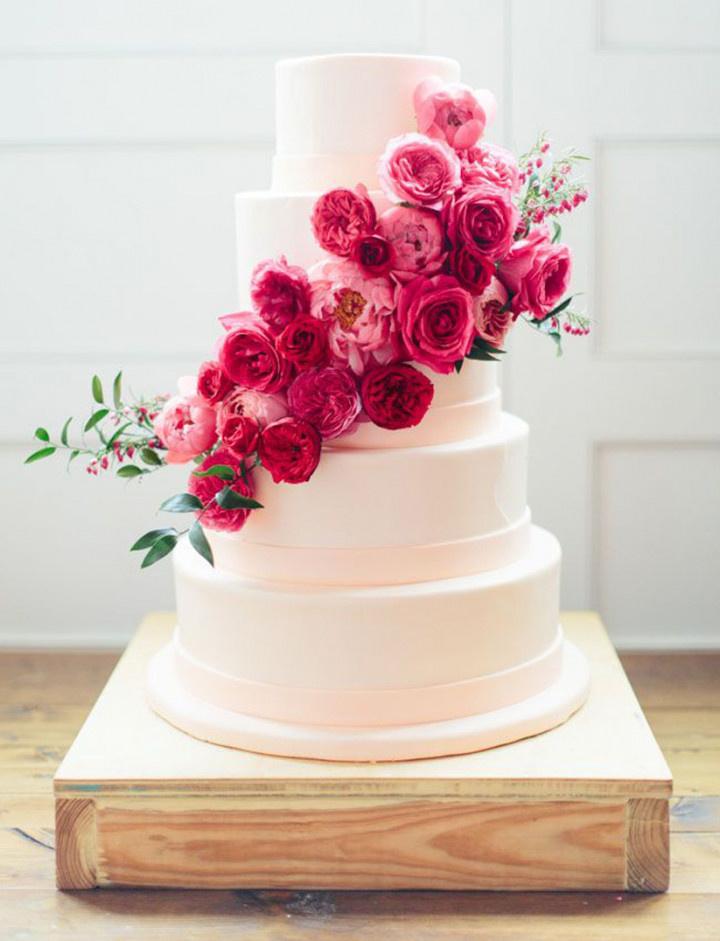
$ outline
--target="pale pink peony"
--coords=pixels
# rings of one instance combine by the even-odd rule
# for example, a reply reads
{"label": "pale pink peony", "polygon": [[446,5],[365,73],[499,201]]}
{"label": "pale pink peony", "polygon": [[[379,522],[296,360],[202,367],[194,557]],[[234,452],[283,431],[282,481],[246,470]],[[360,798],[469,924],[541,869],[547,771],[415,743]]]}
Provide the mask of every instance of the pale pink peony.
{"label": "pale pink peony", "polygon": [[349,256],[354,242],[359,236],[371,233],[374,228],[376,219],[375,209],[364,186],[360,184],[353,190],[338,188],[329,191],[320,196],[314,206],[311,219],[314,235],[319,245],[328,252],[343,257]]}
{"label": "pale pink peony", "polygon": [[432,138],[442,139],[456,150],[465,150],[473,146],[482,136],[488,123],[494,116],[496,109],[495,97],[488,90],[474,91],[467,86],[459,83],[445,83],[435,75],[419,83],[414,92],[414,104],[418,130]]}
{"label": "pale pink peony", "polygon": [[541,319],[552,310],[564,296],[568,288],[571,272],[571,256],[567,245],[553,244],[546,226],[542,226],[532,230],[526,237],[516,242],[500,266],[499,276],[505,286],[512,294],[512,308],[515,314],[529,312],[534,319]]}
{"label": "pale pink peony", "polygon": [[153,423],[153,430],[166,450],[165,459],[169,464],[184,463],[199,455],[213,445],[217,437],[215,422],[215,411],[197,391],[197,382],[196,377],[185,376],[178,381],[179,394],[172,397],[167,401]]}
{"label": "pale pink peony", "polygon": [[392,270],[415,273],[422,272],[432,274],[439,270],[446,256],[444,249],[444,232],[438,215],[432,210],[401,206],[394,206],[382,213],[378,220],[378,232],[393,246],[395,257]]}
{"label": "pale pink peony", "polygon": [[349,261],[326,260],[313,266],[309,272],[312,289],[312,315],[328,325],[328,341],[331,352],[336,359],[349,365],[355,374],[361,374],[369,361],[383,363],[391,360],[395,351],[393,344],[394,320],[394,288],[387,277],[367,277],[357,265]]}
{"label": "pale pink peony", "polygon": [[287,414],[287,402],[284,395],[276,393],[265,393],[252,389],[244,389],[236,387],[219,406],[217,420],[219,426],[230,417],[241,416],[251,418],[261,427],[278,420]]}
{"label": "pale pink peony", "polygon": [[508,190],[489,183],[484,183],[462,191],[446,210],[448,236],[456,248],[461,246],[467,250],[494,261],[503,257],[512,245],[514,233],[520,218],[520,213],[512,201]]}
{"label": "pale pink peony", "polygon": [[302,267],[290,265],[282,254],[277,260],[268,259],[259,263],[252,272],[250,291],[251,299],[256,310],[274,332],[280,332],[293,319],[308,312],[310,300],[310,289],[306,272]]}
{"label": "pale pink peony", "polygon": [[300,373],[288,390],[288,402],[291,414],[307,421],[316,427],[324,439],[335,438],[349,431],[354,423],[361,408],[361,403],[356,381],[350,369],[345,366],[312,368]]}
{"label": "pale pink peony", "polygon": [[508,292],[497,278],[493,278],[483,293],[474,300],[474,313],[475,323],[478,335],[495,347],[501,347],[513,322],[512,310],[506,307],[508,299]]}
{"label": "pale pink peony", "polygon": [[512,194],[516,193],[520,187],[519,171],[515,156],[509,151],[499,146],[485,143],[467,151],[461,158],[463,183],[470,186],[483,184],[487,182],[503,188],[509,189]]}
{"label": "pale pink peony", "polygon": [[461,185],[460,162],[455,152],[443,141],[433,139],[421,134],[409,133],[390,140],[378,164],[378,178],[382,189],[391,200],[398,202],[404,202],[433,209],[439,209],[445,200]]}

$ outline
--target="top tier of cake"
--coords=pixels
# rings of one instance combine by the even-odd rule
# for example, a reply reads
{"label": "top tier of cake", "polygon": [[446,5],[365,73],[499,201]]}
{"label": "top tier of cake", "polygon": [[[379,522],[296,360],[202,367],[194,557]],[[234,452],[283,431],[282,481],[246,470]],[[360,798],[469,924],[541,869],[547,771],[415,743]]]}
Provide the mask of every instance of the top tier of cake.
{"label": "top tier of cake", "polygon": [[277,191],[325,190],[331,186],[355,186],[360,179],[372,190],[376,185],[376,163],[388,139],[416,129],[413,108],[413,90],[420,81],[433,74],[449,82],[460,81],[460,68],[456,61],[439,56],[369,55],[334,55],[284,60],[276,66],[276,154],[273,164],[272,190]]}

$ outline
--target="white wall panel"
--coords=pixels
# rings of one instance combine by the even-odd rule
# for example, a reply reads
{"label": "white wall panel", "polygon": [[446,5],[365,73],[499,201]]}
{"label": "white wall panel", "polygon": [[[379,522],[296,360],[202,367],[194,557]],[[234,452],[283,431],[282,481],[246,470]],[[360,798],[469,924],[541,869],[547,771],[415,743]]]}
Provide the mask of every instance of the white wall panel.
{"label": "white wall panel", "polygon": [[597,0],[598,38],[600,48],[631,52],[663,50],[717,50],[720,46],[720,5],[714,0],[630,0]]}

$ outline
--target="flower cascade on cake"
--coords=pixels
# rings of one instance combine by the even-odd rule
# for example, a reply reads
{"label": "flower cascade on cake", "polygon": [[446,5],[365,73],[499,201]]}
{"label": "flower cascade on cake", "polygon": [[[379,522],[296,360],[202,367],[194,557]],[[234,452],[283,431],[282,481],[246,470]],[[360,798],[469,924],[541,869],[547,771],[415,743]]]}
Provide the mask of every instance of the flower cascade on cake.
{"label": "flower cascade on cake", "polygon": [[222,331],[212,358],[201,365],[195,377],[182,377],[175,395],[125,403],[120,373],[108,398],[97,375],[91,384],[96,407],[82,429],[99,435],[97,448],[70,438],[71,418],[54,441],[42,426],[35,433],[43,446],[26,460],[31,463],[60,451],[86,458],[90,476],[112,468],[120,478],[140,478],[168,464],[191,463],[187,490],[164,501],[161,510],[196,515],[188,530],[167,527],[146,532],[131,548],[144,551],[143,568],[168,555],[186,530],[194,548],[212,565],[212,550],[203,530],[238,531],[261,505],[254,497],[253,471],[262,465],[276,484],[293,485],[308,481],[322,459],[323,443],[351,434],[361,421],[394,431],[419,425],[433,401],[433,383],[426,373],[447,374],[461,370],[466,360],[498,360],[512,326],[521,321],[554,340],[560,353],[563,334],[588,334],[590,321],[570,307],[571,250],[562,243],[558,217],[584,202],[588,193],[572,173],[582,156],[571,150],[554,159],[544,134],[521,158],[481,139],[496,110],[493,95],[431,78],[420,83],[413,96],[418,131],[390,139],[378,163],[378,179],[390,206],[379,214],[365,186],[332,189],[318,197],[308,222],[324,257],[307,270],[283,256],[262,261],[252,272],[251,310],[220,316]]}

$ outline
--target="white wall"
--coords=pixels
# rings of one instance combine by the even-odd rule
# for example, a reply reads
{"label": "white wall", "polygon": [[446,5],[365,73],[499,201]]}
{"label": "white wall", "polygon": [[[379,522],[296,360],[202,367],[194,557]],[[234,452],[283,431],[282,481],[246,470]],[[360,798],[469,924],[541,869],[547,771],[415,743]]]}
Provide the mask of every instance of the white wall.
{"label": "white wall", "polygon": [[[3,482],[0,643],[115,643],[127,637],[144,610],[173,605],[169,565],[140,573],[126,547],[153,522],[156,505],[172,487],[164,473],[141,484],[87,478],[79,467],[67,476],[59,463],[21,466],[39,422],[57,429],[68,414],[86,414],[89,381],[94,370],[109,378],[121,367],[135,389],[164,389],[203,357],[215,334],[215,315],[234,307],[233,193],[268,185],[273,129],[272,63],[279,57],[335,51],[428,52],[459,57],[468,82],[495,88],[502,109],[492,137],[521,147],[548,125],[564,145],[579,142],[599,159],[597,200],[572,227],[578,254],[578,286],[603,300],[600,339],[557,363],[529,337],[518,337],[506,378],[508,404],[532,422],[531,501],[536,520],[559,533],[566,550],[564,600],[569,606],[599,605],[620,643],[679,646],[716,643],[720,505],[717,407],[711,408],[720,338],[710,300],[717,269],[709,246],[716,224],[695,238],[687,205],[702,206],[714,193],[706,174],[717,155],[718,128],[704,118],[717,74],[718,5],[709,0],[597,0],[365,0],[338,4],[323,0],[104,0],[0,2],[0,476]],[[647,75],[639,87],[656,101],[629,97],[624,128],[646,112],[661,115],[666,87],[656,80],[658,65],[696,88],[690,122],[644,127],[645,141],[658,137],[682,149],[655,151],[654,177],[631,132],[592,124],[587,112],[602,116],[627,77]],[[678,217],[690,248],[678,250],[669,294],[652,282],[653,258],[631,231],[642,222],[644,236]],[[624,400],[603,406],[602,388],[618,380]],[[671,382],[675,403],[647,406],[656,385],[668,399]],[[669,175],[684,182],[664,187],[660,205],[652,187]],[[639,420],[612,424],[623,403]],[[630,277],[639,263],[647,290]],[[620,227],[606,216],[622,209]],[[690,436],[681,420],[694,414]]]}

